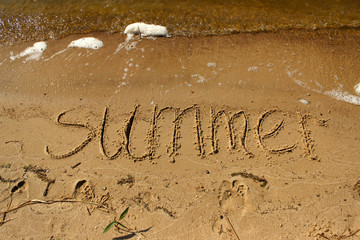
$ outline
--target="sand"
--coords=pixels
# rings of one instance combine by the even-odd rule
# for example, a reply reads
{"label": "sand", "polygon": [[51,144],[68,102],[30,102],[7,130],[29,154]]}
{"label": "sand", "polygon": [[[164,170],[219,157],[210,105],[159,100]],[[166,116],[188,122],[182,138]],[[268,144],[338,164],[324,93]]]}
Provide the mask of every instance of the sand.
{"label": "sand", "polygon": [[[146,239],[337,239],[357,239],[360,235],[360,127],[358,106],[329,96],[324,92],[336,89],[358,97],[354,87],[360,80],[360,32],[356,30],[293,31],[258,33],[208,37],[136,38],[118,49],[118,45],[125,42],[126,35],[100,33],[72,36],[59,40],[49,40],[40,60],[17,59],[10,62],[10,51],[17,55],[35,42],[0,49],[1,76],[0,87],[0,199],[1,219],[0,234],[3,239]],[[73,41],[85,37],[94,37],[105,43],[101,49],[72,48],[51,58],[56,53],[66,48]],[[131,230],[127,232],[114,228],[103,234],[104,228],[128,207],[130,212],[121,222]]]}

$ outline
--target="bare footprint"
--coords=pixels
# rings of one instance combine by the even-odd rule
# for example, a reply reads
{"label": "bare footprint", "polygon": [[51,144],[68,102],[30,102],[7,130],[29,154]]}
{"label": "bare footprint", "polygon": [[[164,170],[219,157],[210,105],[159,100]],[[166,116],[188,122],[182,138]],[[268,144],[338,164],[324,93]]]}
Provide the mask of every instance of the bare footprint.
{"label": "bare footprint", "polygon": [[225,213],[234,212],[239,212],[239,210],[242,214],[246,211],[245,210],[247,198],[248,187],[244,184],[239,181],[240,180],[235,180],[231,182],[226,180],[224,180],[220,186],[219,191],[218,200],[219,198],[219,204],[222,209]]}
{"label": "bare footprint", "polygon": [[224,234],[223,238],[224,237],[232,235],[231,232],[231,227],[228,221],[230,221],[228,217],[234,213],[238,219],[244,216],[246,212],[247,200],[248,186],[237,180],[230,181],[224,180],[221,184],[219,188],[218,197],[219,205],[222,211],[221,212],[217,219],[216,218],[212,227],[212,230],[220,235]]}
{"label": "bare footprint", "polygon": [[80,180],[75,183],[74,188],[73,194],[73,198],[81,200],[90,200],[95,198],[95,196],[92,185],[91,184],[88,180]]}

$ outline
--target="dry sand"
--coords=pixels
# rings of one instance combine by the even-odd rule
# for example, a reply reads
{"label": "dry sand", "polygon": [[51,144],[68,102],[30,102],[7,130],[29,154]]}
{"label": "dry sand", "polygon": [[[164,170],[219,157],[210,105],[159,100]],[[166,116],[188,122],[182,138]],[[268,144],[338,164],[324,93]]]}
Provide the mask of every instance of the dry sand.
{"label": "dry sand", "polygon": [[[71,49],[50,59],[54,54],[63,49],[72,41],[85,36],[74,36],[47,42],[48,47],[40,61],[9,60],[10,50],[17,54],[33,43],[0,49],[0,102],[0,196],[1,218],[0,235],[2,239],[163,239],[238,239],[295,239],[356,239],[360,237],[360,114],[358,106],[335,99],[322,93],[337,88],[341,83],[345,90],[356,96],[353,86],[360,82],[360,32],[355,30],[291,31],[275,33],[242,34],[218,37],[137,39],[114,55],[119,44],[125,40],[125,36],[101,33],[88,35],[102,40],[105,46],[99,50]],[[104,228],[127,207],[129,212],[123,223],[135,230],[131,233],[112,229],[103,235]],[[309,104],[300,103],[299,99],[305,99]]]}

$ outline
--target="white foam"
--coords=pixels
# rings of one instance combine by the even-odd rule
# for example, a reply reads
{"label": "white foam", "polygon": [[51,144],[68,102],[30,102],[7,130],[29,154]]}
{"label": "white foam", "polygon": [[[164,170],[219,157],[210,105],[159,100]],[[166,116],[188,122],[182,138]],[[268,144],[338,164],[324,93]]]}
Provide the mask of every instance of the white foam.
{"label": "white foam", "polygon": [[47,46],[46,42],[40,41],[42,42],[37,42],[31,47],[26,48],[26,49],[17,55],[15,55],[14,57],[13,52],[10,52],[11,55],[10,58],[11,61],[15,60],[19,58],[26,57],[27,55],[26,61],[31,60],[39,60],[41,57],[44,51],[46,50]]}
{"label": "white foam", "polygon": [[85,48],[89,49],[93,49],[95,50],[100,48],[104,46],[103,42],[100,40],[93,37],[87,37],[72,41],[68,46],[68,48],[72,47]]}
{"label": "white foam", "polygon": [[344,101],[350,103],[357,105],[360,105],[360,97],[353,95],[345,91],[339,89],[337,90],[328,91],[324,92],[324,94],[332,97],[338,100]]}
{"label": "white foam", "polygon": [[[101,40],[91,37],[86,37],[76,40],[72,41],[67,47],[67,48],[60,51],[52,55],[50,58],[46,59],[45,60],[45,61],[49,61],[50,60],[56,56],[63,53],[69,49],[70,48],[76,47],[79,48],[94,49],[95,50],[100,48],[104,46],[103,42]],[[80,52],[78,56],[82,56]]]}
{"label": "white foam", "polygon": [[360,83],[356,84],[354,87],[355,91],[359,96],[360,94]]}
{"label": "white foam", "polygon": [[167,37],[171,37],[168,32],[166,27],[158,25],[142,23],[143,22],[136,22],[138,23],[133,23],[129,25],[125,28],[124,33],[131,37],[132,35],[136,34],[140,34],[140,36],[148,36]]}

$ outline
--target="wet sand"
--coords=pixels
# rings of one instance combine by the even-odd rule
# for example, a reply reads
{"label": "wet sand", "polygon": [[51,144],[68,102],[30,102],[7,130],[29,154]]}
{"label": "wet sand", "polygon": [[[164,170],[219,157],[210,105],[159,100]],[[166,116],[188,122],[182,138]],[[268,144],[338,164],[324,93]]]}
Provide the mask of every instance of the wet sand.
{"label": "wet sand", "polygon": [[[353,235],[358,237],[360,225],[359,210],[360,196],[359,135],[360,127],[358,106],[331,97],[325,93],[337,89],[357,97],[354,87],[359,81],[360,35],[358,30],[294,31],[272,33],[255,33],[213,37],[136,39],[116,53],[119,44],[125,41],[125,35],[100,33],[70,36],[60,40],[47,40],[47,49],[39,61],[27,61],[23,58],[10,61],[10,50],[17,54],[34,43],[29,43],[0,49],[1,62],[0,101],[0,140],[1,212],[8,211],[0,231],[7,239],[110,239],[133,234],[113,230],[103,235],[104,228],[127,207],[131,207],[124,223],[136,229],[147,239],[236,239],[236,234],[242,239],[318,239]],[[70,42],[85,36],[97,37],[105,46],[97,50],[71,48],[51,58],[56,53],[66,48]],[[19,205],[32,200],[42,202],[29,206]]]}

